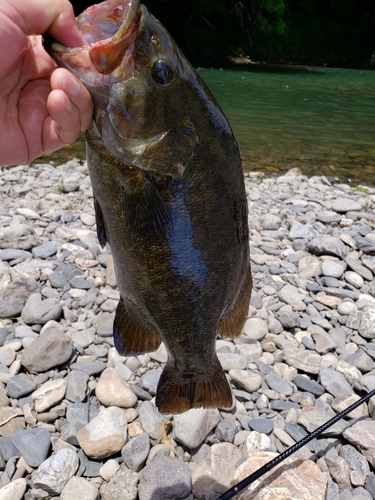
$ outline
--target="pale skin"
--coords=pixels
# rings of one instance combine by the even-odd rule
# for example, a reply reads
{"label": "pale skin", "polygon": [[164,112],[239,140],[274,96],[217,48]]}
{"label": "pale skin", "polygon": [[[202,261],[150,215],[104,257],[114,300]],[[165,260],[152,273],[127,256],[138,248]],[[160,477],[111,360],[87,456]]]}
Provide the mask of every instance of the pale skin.
{"label": "pale skin", "polygon": [[0,165],[27,164],[42,154],[55,151],[74,141],[81,131],[89,129],[92,121],[93,106],[90,94],[84,86],[67,70],[58,67],[43,48],[41,35],[47,32],[58,41],[67,47],[82,46],[84,41],[78,29],[71,4],[68,0],[0,0],[0,45],[1,49],[0,66]]}

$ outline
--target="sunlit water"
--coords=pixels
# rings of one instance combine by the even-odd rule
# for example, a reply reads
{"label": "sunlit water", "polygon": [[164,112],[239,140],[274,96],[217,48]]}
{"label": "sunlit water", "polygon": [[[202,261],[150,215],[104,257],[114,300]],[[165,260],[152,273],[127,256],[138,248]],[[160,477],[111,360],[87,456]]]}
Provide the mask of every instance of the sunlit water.
{"label": "sunlit water", "polygon": [[[367,184],[375,184],[375,71],[369,71],[298,67],[271,67],[250,65],[227,69],[198,69],[200,74],[214,94],[230,122],[239,145],[245,171],[260,170],[267,172],[282,172],[298,166],[306,175],[325,175],[351,179]],[[84,157],[84,140],[82,136],[75,144],[53,155],[52,159],[57,162],[66,161],[66,157]]]}

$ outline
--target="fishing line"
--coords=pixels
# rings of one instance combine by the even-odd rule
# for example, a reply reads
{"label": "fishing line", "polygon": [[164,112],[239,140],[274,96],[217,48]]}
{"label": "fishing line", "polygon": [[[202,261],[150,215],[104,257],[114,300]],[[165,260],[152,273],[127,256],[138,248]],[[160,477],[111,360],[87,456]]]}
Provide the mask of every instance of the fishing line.
{"label": "fishing line", "polygon": [[375,389],[369,393],[340,413],[322,425],[314,431],[310,433],[279,455],[253,473],[223,494],[216,500],[230,500],[245,488],[271,470],[277,465],[322,433],[360,405],[368,401],[371,397],[375,396]]}

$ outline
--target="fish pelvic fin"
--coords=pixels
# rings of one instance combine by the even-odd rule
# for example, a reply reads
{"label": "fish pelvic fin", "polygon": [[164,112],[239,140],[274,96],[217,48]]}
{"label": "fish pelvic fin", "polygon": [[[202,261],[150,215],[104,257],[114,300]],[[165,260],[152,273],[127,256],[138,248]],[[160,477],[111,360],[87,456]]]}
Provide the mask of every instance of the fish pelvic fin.
{"label": "fish pelvic fin", "polygon": [[252,280],[250,267],[249,267],[241,289],[238,294],[233,306],[230,310],[229,313],[220,319],[218,330],[218,335],[222,338],[233,338],[240,335],[244,324],[248,316],[249,305],[252,288]]}
{"label": "fish pelvic fin", "polygon": [[173,366],[167,363],[160,378],[157,390],[156,403],[160,413],[169,414],[178,414],[194,408],[204,407],[205,408],[217,408],[228,409],[232,407],[233,403],[233,397],[232,392],[224,372],[216,355],[211,371],[203,374],[186,374],[177,372]]}
{"label": "fish pelvic fin", "polygon": [[117,306],[114,323],[114,341],[117,351],[122,355],[135,355],[147,352],[151,352],[157,350],[161,342],[160,336],[143,325],[128,313],[122,300],[121,299]]}
{"label": "fish pelvic fin", "polygon": [[172,228],[172,219],[170,211],[165,202],[158,188],[152,183],[150,179],[146,178],[142,188],[132,192],[128,192],[124,188],[123,195],[124,221],[127,228],[131,233],[146,232],[150,232],[154,234],[158,234],[166,238],[170,235]]}
{"label": "fish pelvic fin", "polygon": [[104,247],[108,241],[108,239],[106,235],[104,220],[102,212],[100,205],[95,196],[93,196],[96,222],[97,236],[100,244],[103,249]]}

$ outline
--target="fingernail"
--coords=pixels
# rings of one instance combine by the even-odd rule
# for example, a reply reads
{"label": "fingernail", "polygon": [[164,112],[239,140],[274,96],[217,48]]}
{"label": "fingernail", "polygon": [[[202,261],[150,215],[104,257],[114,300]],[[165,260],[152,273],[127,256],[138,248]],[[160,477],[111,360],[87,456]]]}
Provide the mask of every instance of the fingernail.
{"label": "fingernail", "polygon": [[69,99],[70,98],[66,99],[65,98],[64,106],[67,112],[71,113],[73,109],[73,105]]}
{"label": "fingernail", "polygon": [[75,97],[79,95],[80,91],[81,90],[80,85],[77,80],[75,80],[72,76],[68,81],[66,86],[66,90],[71,96]]}

